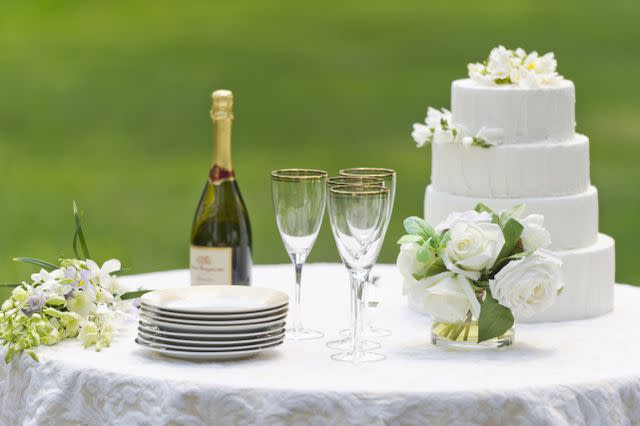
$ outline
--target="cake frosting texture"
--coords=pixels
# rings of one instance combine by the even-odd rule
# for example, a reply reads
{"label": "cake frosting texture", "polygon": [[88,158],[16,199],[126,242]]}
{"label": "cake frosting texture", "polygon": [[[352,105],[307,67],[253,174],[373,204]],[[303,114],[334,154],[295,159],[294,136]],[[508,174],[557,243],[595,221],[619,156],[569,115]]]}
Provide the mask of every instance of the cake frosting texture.
{"label": "cake frosting texture", "polygon": [[[544,215],[544,223],[551,236],[551,249],[563,260],[564,290],[550,309],[524,321],[557,321],[583,319],[603,314],[613,309],[613,293],[615,277],[615,241],[610,237],[598,232],[598,191],[589,180],[589,138],[575,133],[575,88],[571,81],[562,79],[549,86],[530,88],[509,84],[483,84],[470,78],[452,82],[451,122],[466,135],[482,134],[484,128],[502,134],[500,143],[487,148],[460,143],[432,143],[432,177],[425,193],[425,218],[431,224],[441,223],[450,213],[473,209],[479,201],[496,210],[507,209],[519,204],[526,204],[525,215],[535,213]],[[411,308],[420,308],[410,293],[409,300]]]}

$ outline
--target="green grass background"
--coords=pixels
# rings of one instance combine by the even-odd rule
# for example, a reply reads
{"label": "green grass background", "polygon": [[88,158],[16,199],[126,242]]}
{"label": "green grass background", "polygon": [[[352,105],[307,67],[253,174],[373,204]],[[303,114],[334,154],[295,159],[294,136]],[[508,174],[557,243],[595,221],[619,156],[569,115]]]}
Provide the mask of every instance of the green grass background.
{"label": "green grass background", "polygon": [[[617,281],[640,283],[636,257],[640,208],[640,79],[640,3],[636,0],[610,2],[525,0],[516,2],[468,1],[269,2],[223,1],[158,2],[154,1],[3,1],[0,10],[0,281],[13,281],[25,277],[32,268],[11,262],[12,255],[52,259],[71,254],[72,221],[71,202],[75,198],[84,212],[87,238],[96,258],[119,257],[136,272],[186,267],[192,216],[208,171],[211,152],[210,92],[217,87],[235,90],[234,161],[253,227],[255,262],[260,263],[288,262],[275,226],[270,199],[269,170],[282,167],[316,167],[335,173],[339,168],[365,165],[391,167],[399,171],[396,209],[380,261],[393,262],[403,217],[422,213],[423,192],[429,176],[429,150],[417,150],[410,139],[411,123],[421,120],[428,105],[449,107],[450,81],[465,76],[467,62],[483,59],[496,44],[557,53],[559,71],[577,84],[577,130],[590,136],[592,181],[600,188],[600,229],[617,239]],[[326,220],[310,261],[338,261],[335,247]]]}

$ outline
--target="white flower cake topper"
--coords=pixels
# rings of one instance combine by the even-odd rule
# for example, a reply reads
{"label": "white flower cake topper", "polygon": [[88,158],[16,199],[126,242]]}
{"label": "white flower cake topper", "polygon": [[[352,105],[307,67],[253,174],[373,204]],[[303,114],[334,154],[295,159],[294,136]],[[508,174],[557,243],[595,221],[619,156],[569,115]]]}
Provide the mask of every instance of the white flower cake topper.
{"label": "white flower cake topper", "polygon": [[491,50],[488,58],[482,63],[468,63],[468,73],[470,78],[476,82],[487,86],[504,85],[510,85],[527,89],[532,89],[553,86],[564,79],[556,72],[557,64],[553,51],[540,56],[536,51],[528,53],[521,48],[513,50],[500,46]]}

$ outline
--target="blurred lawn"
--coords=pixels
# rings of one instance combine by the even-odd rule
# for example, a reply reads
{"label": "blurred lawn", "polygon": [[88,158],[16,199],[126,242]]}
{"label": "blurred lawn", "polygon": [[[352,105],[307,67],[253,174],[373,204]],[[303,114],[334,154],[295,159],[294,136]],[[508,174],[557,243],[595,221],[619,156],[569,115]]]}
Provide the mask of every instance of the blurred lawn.
{"label": "blurred lawn", "polygon": [[[287,262],[272,215],[268,171],[281,167],[316,167],[335,173],[341,167],[369,165],[391,167],[400,171],[395,213],[381,261],[393,262],[403,217],[422,213],[423,192],[429,176],[429,150],[416,151],[409,135],[412,122],[422,119],[427,105],[448,106],[451,80],[465,76],[467,62],[481,60],[497,43],[557,53],[560,72],[576,82],[578,130],[592,138],[592,180],[600,189],[601,230],[617,238],[618,281],[640,283],[635,256],[640,210],[640,119],[640,54],[640,3],[636,0],[612,2],[558,1],[479,2],[371,1],[357,5],[346,2],[213,2],[91,1],[3,1],[0,10],[0,190],[2,205],[0,233],[0,281],[21,280],[32,268],[11,262],[11,256],[25,255],[51,259],[71,254],[72,219],[71,200],[76,199],[84,212],[87,237],[96,258],[119,257],[136,272],[186,267],[191,217],[207,175],[211,149],[209,94],[215,87],[235,90],[234,160],[253,226],[256,263]],[[338,261],[326,220],[310,261]]]}

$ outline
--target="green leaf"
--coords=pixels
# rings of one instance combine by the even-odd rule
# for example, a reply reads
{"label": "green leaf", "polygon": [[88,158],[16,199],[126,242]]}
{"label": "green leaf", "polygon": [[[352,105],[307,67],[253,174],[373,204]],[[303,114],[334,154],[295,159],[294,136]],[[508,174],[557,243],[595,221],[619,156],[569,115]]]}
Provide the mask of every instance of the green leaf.
{"label": "green leaf", "polygon": [[498,260],[494,266],[493,271],[496,272],[503,267],[507,263],[513,260],[516,260],[530,255],[533,253],[533,249],[528,251],[523,251],[503,258]]}
{"label": "green leaf", "polygon": [[521,235],[524,228],[519,222],[514,219],[509,219],[506,223],[502,228],[503,233],[505,241],[505,243],[497,259],[501,260],[514,254],[516,248]]}
{"label": "green leaf", "polygon": [[430,265],[427,269],[425,277],[433,276],[443,272],[447,272],[447,269],[442,260],[442,259],[438,258],[437,260]]}
{"label": "green leaf", "polygon": [[[90,254],[86,242],[82,228],[80,217],[77,207],[76,203],[77,202],[73,201],[73,209],[75,220],[76,226],[75,233],[73,239],[73,249],[76,257],[85,260],[90,258]],[[79,240],[83,253],[83,257],[80,256],[77,246]]]}
{"label": "green leaf", "polygon": [[416,243],[422,245],[424,242],[424,238],[418,235],[404,235],[398,240],[397,244],[401,245],[407,243]]}
{"label": "green leaf", "polygon": [[486,139],[478,137],[473,137],[472,140],[472,146],[481,147],[479,148],[487,149],[491,148],[495,145],[490,144]]}
{"label": "green leaf", "polygon": [[121,276],[126,274],[132,269],[128,268],[122,268],[122,269],[112,272],[111,275],[116,276]]}
{"label": "green leaf", "polygon": [[133,291],[122,294],[120,297],[121,300],[128,300],[137,298],[153,290],[136,290],[138,291]]}
{"label": "green leaf", "polygon": [[13,288],[17,287],[21,285],[20,283],[0,283],[0,288]]}
{"label": "green leaf", "polygon": [[478,321],[478,343],[492,339],[501,335],[508,331],[514,325],[514,318],[510,309],[499,304],[497,300],[492,297],[490,290],[487,289],[485,299],[481,307],[481,311]]}
{"label": "green leaf", "polygon": [[474,210],[479,213],[485,212],[490,214],[492,218],[492,222],[498,224],[499,224],[499,218],[497,214],[489,207],[483,203],[478,203],[475,208]]}
{"label": "green leaf", "polygon": [[518,220],[523,213],[526,207],[526,204],[519,204],[510,209],[505,211],[501,213],[500,218],[500,225],[503,226],[506,224],[509,219],[513,219]]}
{"label": "green leaf", "polygon": [[441,237],[438,245],[438,249],[444,249],[451,238],[451,235],[449,230],[447,230]]}
{"label": "green leaf", "polygon": [[28,257],[17,257],[12,259],[15,260],[13,261],[27,263],[36,265],[49,272],[59,268],[59,267],[46,261],[40,259]]}
{"label": "green leaf", "polygon": [[432,238],[437,238],[437,233],[424,219],[417,217],[413,216],[405,219],[403,223],[405,229],[408,234],[421,236],[425,239]]}
{"label": "green leaf", "polygon": [[416,257],[419,262],[427,264],[431,264],[435,258],[435,254],[431,245],[432,238],[430,238],[424,242],[422,246],[417,251]]}

